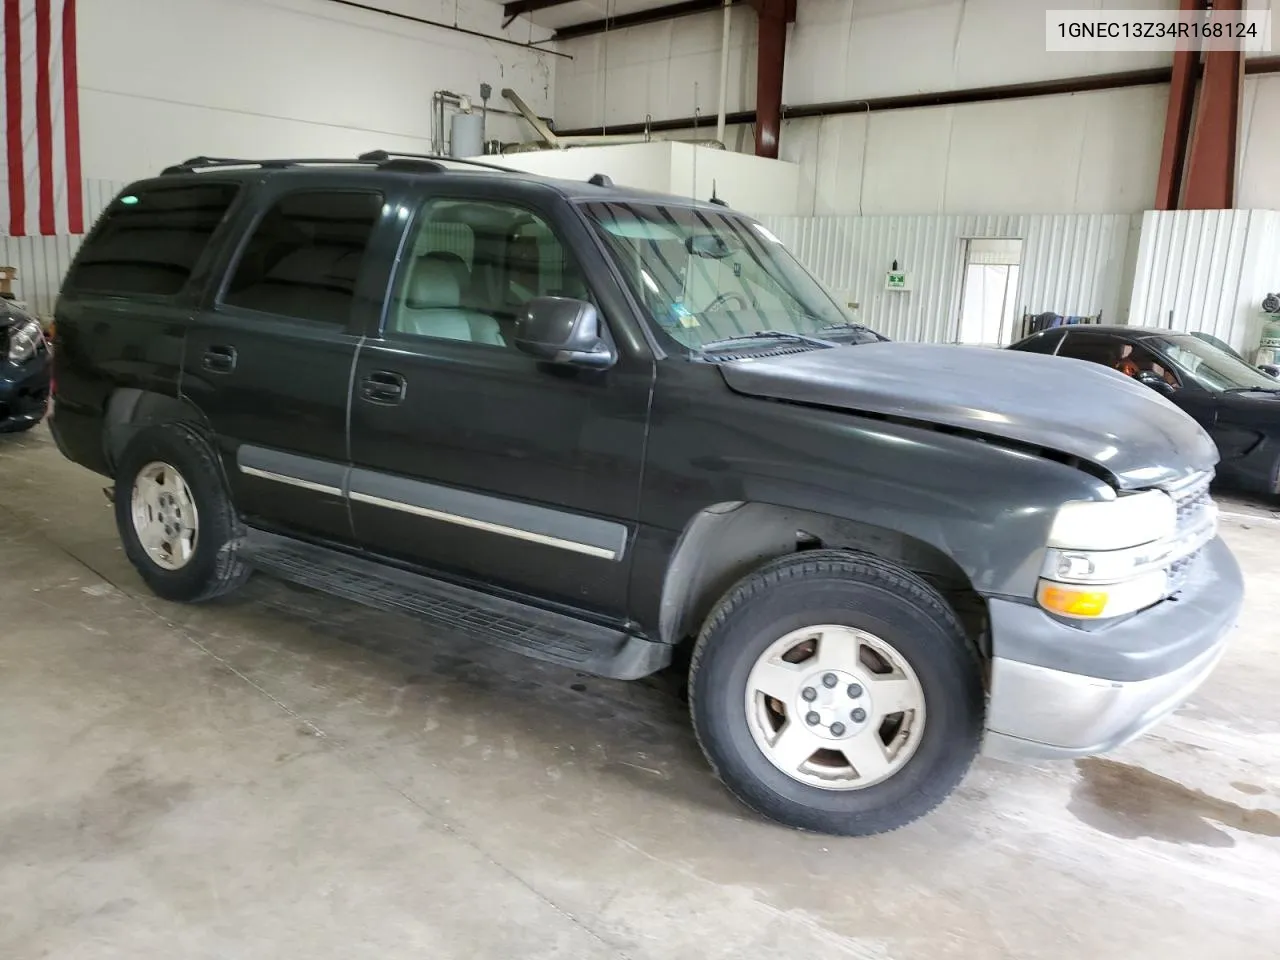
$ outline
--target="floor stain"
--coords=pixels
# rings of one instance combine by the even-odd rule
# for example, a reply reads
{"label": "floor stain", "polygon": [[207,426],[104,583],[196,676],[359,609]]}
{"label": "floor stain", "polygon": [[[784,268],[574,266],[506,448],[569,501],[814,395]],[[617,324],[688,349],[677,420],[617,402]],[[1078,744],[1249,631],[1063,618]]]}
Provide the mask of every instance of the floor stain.
{"label": "floor stain", "polygon": [[1231,786],[1235,789],[1246,794],[1256,796],[1264,794],[1266,792],[1264,788],[1257,785],[1239,781],[1232,781]]}
{"label": "floor stain", "polygon": [[1280,815],[1270,810],[1249,809],[1209,795],[1141,768],[1107,759],[1094,757],[1075,761],[1082,778],[1074,789],[1068,809],[1083,822],[1101,831],[1126,839],[1145,837],[1171,842],[1217,847],[1233,847],[1236,841],[1222,826],[1266,837],[1280,837]]}

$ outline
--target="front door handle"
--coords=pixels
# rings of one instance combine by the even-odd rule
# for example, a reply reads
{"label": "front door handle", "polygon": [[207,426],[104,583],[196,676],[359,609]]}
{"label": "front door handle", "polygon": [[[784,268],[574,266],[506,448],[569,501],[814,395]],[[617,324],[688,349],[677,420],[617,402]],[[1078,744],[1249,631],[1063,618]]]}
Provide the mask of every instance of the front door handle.
{"label": "front door handle", "polygon": [[234,371],[237,361],[237,352],[234,347],[213,345],[207,348],[202,358],[202,365],[205,370],[215,373],[230,373]]}
{"label": "front door handle", "polygon": [[387,371],[377,371],[366,376],[361,382],[361,398],[369,402],[387,405],[394,405],[402,402],[406,393],[406,381],[402,375]]}

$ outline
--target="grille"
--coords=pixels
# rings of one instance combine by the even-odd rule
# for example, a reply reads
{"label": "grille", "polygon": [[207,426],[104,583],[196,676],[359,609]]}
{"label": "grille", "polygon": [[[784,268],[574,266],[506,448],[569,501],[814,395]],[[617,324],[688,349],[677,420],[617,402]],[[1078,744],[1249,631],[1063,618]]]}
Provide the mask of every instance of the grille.
{"label": "grille", "polygon": [[1188,482],[1168,491],[1175,500],[1177,511],[1177,532],[1182,533],[1192,529],[1201,521],[1203,512],[1212,504],[1209,488],[1214,475],[1210,472],[1199,475]]}
{"label": "grille", "polygon": [[[1213,478],[1213,472],[1205,472],[1167,492],[1174,498],[1177,510],[1177,534],[1183,534],[1197,527],[1203,520],[1204,513],[1213,507],[1209,489]],[[1203,547],[1176,560],[1166,568],[1169,596],[1176,596],[1184,589],[1196,562],[1203,551]]]}

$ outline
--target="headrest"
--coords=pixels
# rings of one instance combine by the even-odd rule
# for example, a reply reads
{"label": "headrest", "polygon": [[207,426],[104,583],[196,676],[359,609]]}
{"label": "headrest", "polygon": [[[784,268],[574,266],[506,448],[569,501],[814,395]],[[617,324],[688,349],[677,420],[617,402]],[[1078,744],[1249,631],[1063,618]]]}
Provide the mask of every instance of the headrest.
{"label": "headrest", "polygon": [[510,241],[507,248],[507,258],[510,269],[525,273],[538,272],[540,267],[541,252],[537,238],[533,236],[519,236]]}
{"label": "headrest", "polygon": [[457,254],[450,251],[436,250],[423,255],[420,259],[428,259],[445,264],[451,271],[459,283],[460,290],[466,291],[470,280],[470,271],[464,259]]}
{"label": "headrest", "polygon": [[447,262],[424,256],[416,261],[406,294],[405,301],[407,306],[413,309],[452,308],[458,307],[461,302],[460,288],[457,277]]}

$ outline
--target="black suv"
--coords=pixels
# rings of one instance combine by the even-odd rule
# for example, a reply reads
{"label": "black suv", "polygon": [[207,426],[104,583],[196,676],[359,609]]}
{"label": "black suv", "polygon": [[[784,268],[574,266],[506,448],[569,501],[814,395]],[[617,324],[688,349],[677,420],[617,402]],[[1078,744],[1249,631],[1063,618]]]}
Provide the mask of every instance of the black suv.
{"label": "black suv", "polygon": [[1212,670],[1242,601],[1241,572],[1220,538],[1208,488],[1217,454],[1201,427],[1153,393],[1113,371],[1016,352],[892,343],[855,324],[761,224],[717,205],[617,188],[600,175],[585,183],[553,181],[467,163],[373,153],[354,161],[189,161],[129,187],[106,209],[69,270],[56,313],[54,437],[68,458],[114,479],[115,514],[126,553],[157,595],[187,602],[231,591],[255,568],[593,674],[631,679],[686,662],[693,725],[712,766],[732,791],[755,810],[797,828],[862,835],[900,826],[930,810],[956,786],[977,753],[1067,758],[1114,748],[1171,711]]}

